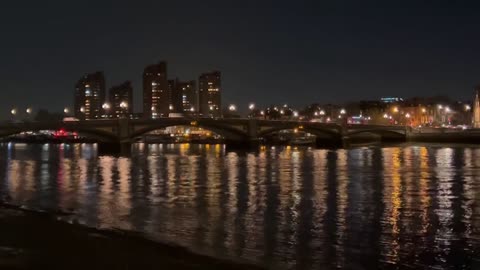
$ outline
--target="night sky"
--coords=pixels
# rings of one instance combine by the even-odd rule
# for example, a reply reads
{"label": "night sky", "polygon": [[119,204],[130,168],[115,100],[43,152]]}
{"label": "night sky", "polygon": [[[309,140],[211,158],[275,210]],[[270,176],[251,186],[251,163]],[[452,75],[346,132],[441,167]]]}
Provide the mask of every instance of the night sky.
{"label": "night sky", "polygon": [[197,79],[200,73],[216,69],[223,73],[223,104],[234,103],[243,106],[252,101],[262,105],[277,103],[287,103],[298,106],[316,102],[343,102],[361,99],[376,99],[382,96],[448,95],[458,99],[472,99],[474,86],[480,83],[480,3],[476,1],[319,1],[167,1],[3,1],[0,11],[0,27],[2,35],[0,45],[0,111],[2,119],[14,105],[21,110],[28,106],[60,111],[66,106],[72,107],[74,84],[84,73],[100,70],[105,72],[108,87],[132,79],[134,86],[136,111],[141,111],[141,75],[145,66],[161,60],[168,61],[169,77],[177,76],[184,80]]}

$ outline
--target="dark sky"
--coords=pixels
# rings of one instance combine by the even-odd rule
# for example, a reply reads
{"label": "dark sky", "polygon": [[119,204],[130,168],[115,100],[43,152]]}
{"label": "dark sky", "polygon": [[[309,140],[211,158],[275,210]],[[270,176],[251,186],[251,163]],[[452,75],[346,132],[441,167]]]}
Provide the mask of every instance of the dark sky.
{"label": "dark sky", "polygon": [[85,73],[101,70],[106,74],[108,87],[128,79],[134,82],[136,111],[140,111],[141,77],[144,66],[162,60],[168,60],[170,77],[178,76],[182,79],[197,79],[201,72],[217,69],[223,73],[223,104],[234,103],[244,106],[251,100],[259,104],[284,103],[303,105],[315,102],[342,102],[359,99],[375,99],[381,96],[447,95],[460,99],[471,99],[474,87],[480,80],[480,1],[339,1],[207,1],[139,1],[36,1],[4,1],[0,10],[0,79],[2,87],[0,94],[0,113],[5,116],[13,105],[21,109],[30,106],[60,110],[65,106],[73,106],[73,84]]}

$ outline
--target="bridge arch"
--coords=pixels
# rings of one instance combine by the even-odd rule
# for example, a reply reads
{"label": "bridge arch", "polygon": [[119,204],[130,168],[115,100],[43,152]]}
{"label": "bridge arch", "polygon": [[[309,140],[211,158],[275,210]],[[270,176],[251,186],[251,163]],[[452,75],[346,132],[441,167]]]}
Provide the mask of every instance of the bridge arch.
{"label": "bridge arch", "polygon": [[234,141],[242,141],[247,140],[248,136],[246,132],[230,126],[221,124],[209,123],[205,123],[201,121],[180,120],[176,121],[161,122],[151,123],[137,129],[130,134],[130,140],[132,140],[153,131],[168,128],[168,127],[181,126],[196,127],[204,129],[210,131],[223,137],[224,139]]}
{"label": "bridge arch", "polygon": [[348,137],[363,134],[368,134],[368,133],[380,136],[382,140],[401,140],[405,139],[407,135],[405,130],[399,130],[379,129],[366,129],[362,130],[359,130],[351,131],[346,134]]}
{"label": "bridge arch", "polygon": [[290,125],[292,126],[284,126],[274,127],[267,129],[264,130],[258,133],[258,137],[260,138],[268,136],[280,131],[285,130],[293,130],[298,128],[302,131],[312,134],[318,137],[326,137],[330,139],[335,139],[339,138],[340,134],[338,131],[329,129],[327,128],[316,128],[306,125],[299,128],[299,125],[293,125],[295,126]]}
{"label": "bridge arch", "polygon": [[21,127],[13,127],[2,129],[0,132],[0,138],[3,138],[25,132],[37,132],[45,130],[49,130],[54,131],[62,129],[69,132],[76,132],[79,134],[83,134],[90,138],[95,139],[101,142],[114,142],[118,141],[118,137],[111,132],[104,130],[92,128],[76,127],[67,126],[59,125],[46,125],[30,126],[26,125]]}

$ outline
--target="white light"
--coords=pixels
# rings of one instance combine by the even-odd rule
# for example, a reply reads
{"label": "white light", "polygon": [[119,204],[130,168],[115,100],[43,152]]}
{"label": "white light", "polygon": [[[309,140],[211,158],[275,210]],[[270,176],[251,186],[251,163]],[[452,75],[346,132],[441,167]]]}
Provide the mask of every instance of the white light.
{"label": "white light", "polygon": [[83,105],[80,109],[80,112],[83,113],[84,113],[86,109],[85,108]]}
{"label": "white light", "polygon": [[123,100],[120,104],[120,106],[122,109],[126,109],[128,107],[128,103],[124,101]]}
{"label": "white light", "polygon": [[252,110],[256,109],[255,108],[255,104],[254,103],[250,103],[249,105],[249,109]]}
{"label": "white light", "polygon": [[103,109],[105,110],[109,110],[110,108],[110,104],[108,103],[104,103],[102,106]]}
{"label": "white light", "polygon": [[280,109],[280,114],[284,115],[283,114],[285,113],[283,109],[281,111]]}
{"label": "white light", "polygon": [[169,105],[169,109],[171,112],[174,108],[173,107],[173,105]]}
{"label": "white light", "polygon": [[318,112],[314,112],[314,115],[317,116],[318,116]]}
{"label": "white light", "polygon": [[465,105],[465,110],[469,111],[470,109],[471,111],[471,106],[469,105]]}
{"label": "white light", "polygon": [[383,117],[384,119],[385,117],[385,119],[389,117],[388,114],[384,114]]}
{"label": "white light", "polygon": [[341,115],[346,114],[346,110],[345,109],[342,109],[340,110],[340,114],[343,114]]}
{"label": "white light", "polygon": [[444,107],[441,105],[436,106],[439,108],[437,109],[442,109]]}
{"label": "white light", "polygon": [[294,111],[293,114],[294,117],[298,117],[299,115],[300,114],[296,111]]}
{"label": "white light", "polygon": [[192,106],[190,109],[191,112],[194,112],[195,110],[196,109]]}
{"label": "white light", "polygon": [[32,109],[31,108],[27,108],[26,111],[27,114],[31,114],[32,113]]}
{"label": "white light", "polygon": [[151,111],[156,111],[155,107],[153,105],[151,108]]}
{"label": "white light", "polygon": [[229,106],[229,110],[232,111],[236,111],[236,105],[232,104],[230,105]]}
{"label": "white light", "polygon": [[410,118],[411,115],[408,113],[406,113],[405,116],[406,118]]}
{"label": "white light", "polygon": [[69,109],[68,108],[64,108],[64,113],[67,114],[69,113]]}
{"label": "white light", "polygon": [[265,114],[263,110],[259,112],[261,113],[260,114],[263,116]]}
{"label": "white light", "polygon": [[12,115],[16,115],[17,114],[17,110],[16,109],[12,109],[11,112]]}
{"label": "white light", "polygon": [[450,108],[449,107],[445,107],[445,110],[447,113],[450,112]]}
{"label": "white light", "polygon": [[320,113],[320,115],[325,115],[325,111],[323,110],[321,110]]}
{"label": "white light", "polygon": [[211,104],[209,107],[210,112],[211,110],[212,112],[214,108]]}

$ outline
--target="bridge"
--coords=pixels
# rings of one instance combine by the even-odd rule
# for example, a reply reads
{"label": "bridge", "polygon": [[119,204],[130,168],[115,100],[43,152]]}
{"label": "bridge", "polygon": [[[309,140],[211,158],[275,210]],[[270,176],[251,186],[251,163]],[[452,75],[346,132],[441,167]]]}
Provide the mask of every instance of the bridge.
{"label": "bridge", "polygon": [[67,131],[76,132],[97,140],[99,144],[114,145],[128,148],[135,139],[155,130],[173,126],[191,126],[203,128],[222,136],[227,144],[236,145],[244,145],[255,144],[260,139],[282,130],[298,129],[317,136],[317,142],[328,142],[340,143],[346,139],[368,133],[378,136],[383,140],[406,140],[412,128],[401,126],[361,125],[341,125],[334,123],[325,123],[285,120],[267,120],[236,118],[222,118],[218,119],[208,118],[163,118],[146,120],[142,119],[123,119],[75,121],[35,122],[9,123],[0,124],[0,138],[29,131],[52,130],[63,129]]}

